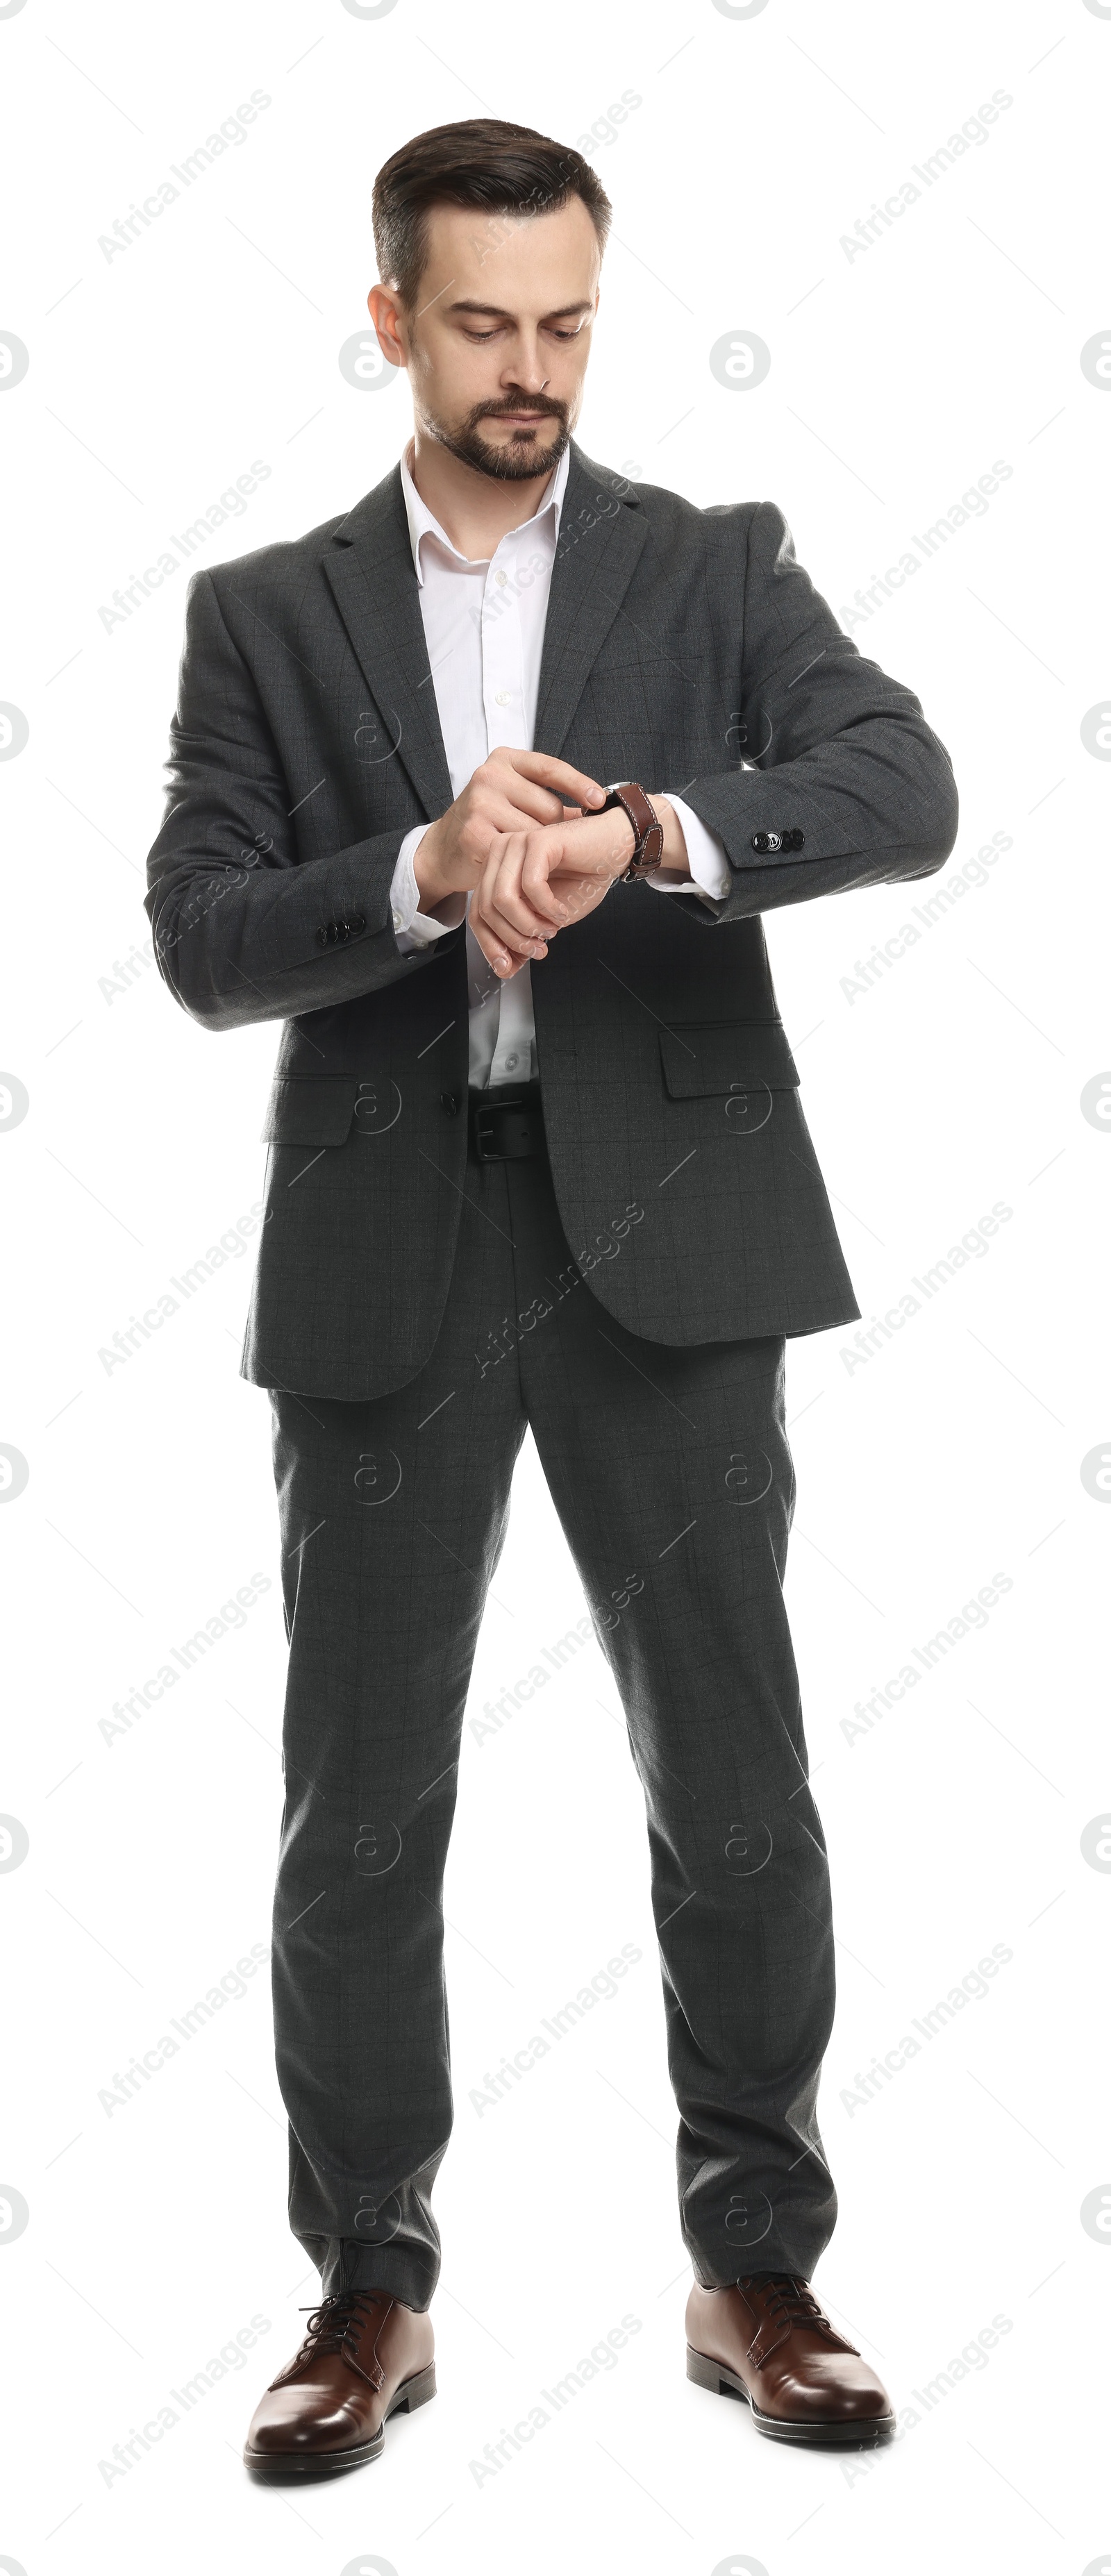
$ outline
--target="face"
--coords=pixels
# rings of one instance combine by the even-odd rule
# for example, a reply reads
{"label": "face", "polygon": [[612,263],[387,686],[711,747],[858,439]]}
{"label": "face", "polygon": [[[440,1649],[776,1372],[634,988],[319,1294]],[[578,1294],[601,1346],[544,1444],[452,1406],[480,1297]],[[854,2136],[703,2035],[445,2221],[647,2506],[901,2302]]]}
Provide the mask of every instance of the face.
{"label": "face", "polygon": [[383,350],[409,372],[418,429],[479,472],[504,481],[545,476],[559,459],[578,418],[598,292],[600,257],[594,225],[582,200],[574,196],[557,211],[534,216],[443,206],[432,208],[428,220],[428,256],[412,315],[381,285],[371,290],[368,302]]}

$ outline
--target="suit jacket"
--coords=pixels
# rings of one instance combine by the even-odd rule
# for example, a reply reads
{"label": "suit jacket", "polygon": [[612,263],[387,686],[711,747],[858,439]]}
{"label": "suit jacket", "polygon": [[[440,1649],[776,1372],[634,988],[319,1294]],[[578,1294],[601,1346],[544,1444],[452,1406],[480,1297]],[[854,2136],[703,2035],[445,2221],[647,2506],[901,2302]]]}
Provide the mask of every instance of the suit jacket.
{"label": "suit jacket", "polygon": [[[769,502],[700,507],[595,465],[573,444],[544,641],[534,744],[596,776],[671,785],[724,841],[733,883],[718,905],[617,882],[593,915],[559,934],[531,975],[546,1132],[557,1202],[570,1247],[597,1301],[635,1333],[670,1344],[810,1333],[859,1316],[799,1097],[799,1077],[776,1003],[761,911],[854,887],[929,876],[953,847],[958,809],[950,761],[912,693],[858,653],[798,563],[783,515]],[[191,586],[165,820],[150,855],[147,903],[160,971],[181,1004],[209,1031],[276,1019],[283,1027],[266,1119],[265,1215],[241,1371],[252,1382],[353,1401],[392,1391],[421,1369],[436,1340],[466,1185],[467,991],[463,926],[415,956],[398,951],[389,891],[402,836],[452,802],[397,467],[343,519],[198,575]],[[609,1231],[635,1205],[644,1211],[619,1238]]]}

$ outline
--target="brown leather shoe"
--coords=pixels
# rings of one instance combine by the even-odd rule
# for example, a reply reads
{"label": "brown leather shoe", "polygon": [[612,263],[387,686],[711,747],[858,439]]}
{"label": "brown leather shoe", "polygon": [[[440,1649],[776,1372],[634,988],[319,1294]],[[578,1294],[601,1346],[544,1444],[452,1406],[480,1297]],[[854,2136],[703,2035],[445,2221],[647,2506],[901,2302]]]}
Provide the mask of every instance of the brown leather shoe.
{"label": "brown leather shoe", "polygon": [[834,2329],[805,2281],[784,2275],[754,2275],[724,2289],[692,2288],[686,2312],[688,2378],[716,2393],[747,2398],[758,2431],[779,2440],[846,2447],[873,2447],[893,2436],[896,2419],[886,2389],[854,2348]]}
{"label": "brown leather shoe", "polygon": [[273,2482],[334,2476],[379,2457],[385,2445],[384,2421],[398,2410],[411,2410],[436,2395],[432,2325],[427,2313],[411,2310],[386,2292],[350,2290],[327,2297],[309,2316],[305,2337],[296,2354],[270,2384],[251,2420],[243,2457],[253,2478]]}

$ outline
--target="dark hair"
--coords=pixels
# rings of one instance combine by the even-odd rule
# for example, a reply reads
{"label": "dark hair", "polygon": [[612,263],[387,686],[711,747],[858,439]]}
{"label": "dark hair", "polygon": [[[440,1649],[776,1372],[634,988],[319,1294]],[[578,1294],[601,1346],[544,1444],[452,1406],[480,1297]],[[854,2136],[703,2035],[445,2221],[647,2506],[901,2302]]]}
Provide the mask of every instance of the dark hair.
{"label": "dark hair", "polygon": [[558,209],[573,195],[580,196],[592,219],[603,251],[612,218],[611,205],[592,166],[576,151],[526,127],[494,119],[459,121],[434,128],[410,140],[383,165],[375,180],[372,205],[374,239],[381,281],[394,286],[403,304],[412,310],[427,256],[427,215],[433,204],[446,203],[478,209],[541,213]]}

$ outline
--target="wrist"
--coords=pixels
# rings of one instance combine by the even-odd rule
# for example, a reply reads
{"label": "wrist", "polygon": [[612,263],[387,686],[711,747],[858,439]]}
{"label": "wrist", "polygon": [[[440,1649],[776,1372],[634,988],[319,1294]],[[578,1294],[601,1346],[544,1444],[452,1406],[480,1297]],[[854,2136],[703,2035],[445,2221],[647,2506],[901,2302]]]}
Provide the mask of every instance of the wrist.
{"label": "wrist", "polygon": [[606,818],[610,831],[609,836],[607,865],[611,874],[621,877],[632,858],[637,845],[637,834],[625,809],[615,805]]}
{"label": "wrist", "polygon": [[453,901],[459,906],[455,918],[461,918],[465,907],[466,891],[453,884],[441,861],[436,823],[428,827],[413,853],[412,867],[419,898],[419,909],[426,917],[440,917],[442,907]]}
{"label": "wrist", "polygon": [[658,872],[682,881],[688,880],[691,874],[685,837],[681,822],[668,797],[652,791],[651,802],[663,828],[663,850]]}

